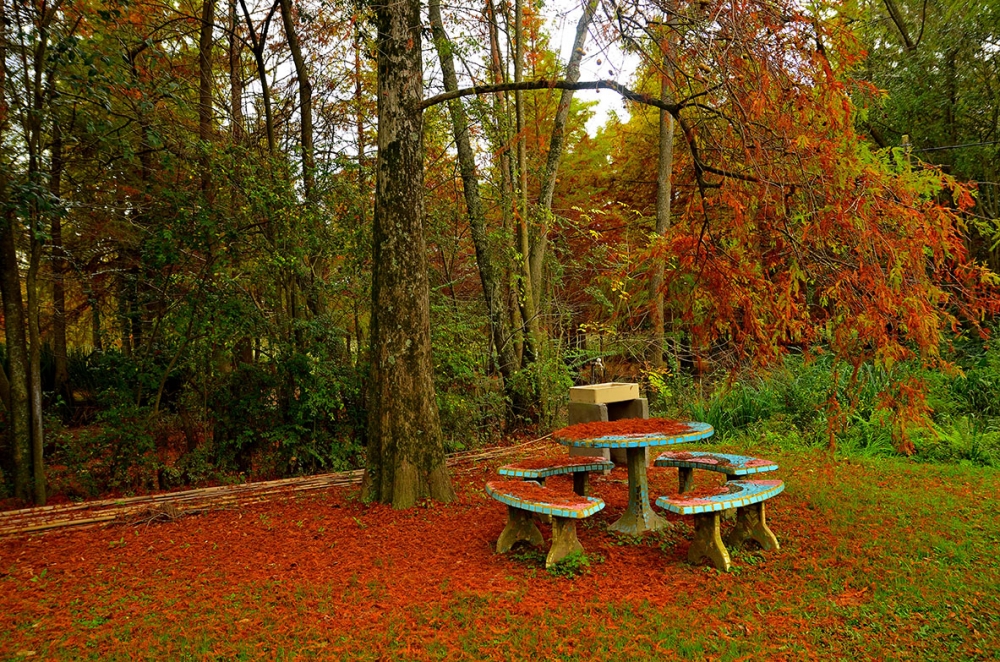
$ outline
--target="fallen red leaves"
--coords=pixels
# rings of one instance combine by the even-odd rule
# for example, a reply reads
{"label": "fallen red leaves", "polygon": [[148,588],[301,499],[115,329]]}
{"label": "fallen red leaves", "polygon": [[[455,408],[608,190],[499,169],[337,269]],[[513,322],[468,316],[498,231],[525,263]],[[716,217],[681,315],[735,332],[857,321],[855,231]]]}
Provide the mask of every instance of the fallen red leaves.
{"label": "fallen red leaves", "polygon": [[572,492],[560,491],[540,486],[532,482],[517,480],[497,480],[486,483],[493,491],[508,495],[523,501],[551,504],[570,509],[584,509],[593,505],[591,501]]}
{"label": "fallen red leaves", "polygon": [[528,470],[542,469],[554,466],[564,467],[571,466],[579,466],[592,465],[602,460],[598,458],[586,456],[559,456],[557,457],[552,457],[532,458],[505,465],[511,469]]}
{"label": "fallen red leaves", "polygon": [[[604,559],[574,581],[550,576],[536,563],[492,550],[506,520],[505,506],[486,496],[482,486],[495,478],[497,461],[455,471],[456,503],[402,511],[358,502],[355,487],[289,495],[286,500],[213,511],[151,526],[95,528],[0,540],[0,659],[31,650],[41,659],[315,658],[328,659],[549,659],[561,653],[587,659],[712,658],[729,649],[758,659],[875,658],[865,647],[902,657],[925,657],[943,642],[922,637],[920,628],[962,626],[883,610],[912,579],[908,569],[866,535],[851,535],[849,525],[881,531],[885,515],[871,510],[872,520],[842,520],[839,513],[852,505],[809,500],[848,479],[873,487],[882,476],[861,467],[829,464],[802,454],[780,459],[788,491],[768,503],[768,520],[783,545],[779,553],[734,557],[735,572],[728,575],[684,562],[691,537],[691,520],[668,515],[676,530],[637,542],[607,533],[603,526],[619,518],[628,500],[625,469],[592,476],[592,489],[608,506],[578,527],[578,536],[590,556]],[[998,597],[984,588],[997,579],[997,567],[978,564],[964,570],[982,575],[977,613],[995,613]],[[982,628],[982,637],[953,641],[956,657],[972,657],[1000,641]],[[650,468],[650,495],[676,494],[676,470]],[[912,517],[906,523],[929,532],[940,513],[928,513],[925,524]],[[722,476],[698,471],[696,485],[718,485]],[[557,491],[570,492],[571,475],[548,479]],[[968,490],[950,481],[927,480],[935,489]],[[870,628],[883,622],[893,637],[875,637]],[[976,488],[976,495],[994,493],[996,480]],[[943,598],[929,593],[923,608]],[[893,489],[910,489],[911,481],[900,481]]]}
{"label": "fallen red leaves", "polygon": [[689,433],[691,429],[687,424],[671,419],[660,418],[640,419],[633,418],[613,421],[603,421],[575,424],[553,431],[553,437],[557,439],[572,440],[589,439],[607,436],[620,435],[660,433],[669,435]]}

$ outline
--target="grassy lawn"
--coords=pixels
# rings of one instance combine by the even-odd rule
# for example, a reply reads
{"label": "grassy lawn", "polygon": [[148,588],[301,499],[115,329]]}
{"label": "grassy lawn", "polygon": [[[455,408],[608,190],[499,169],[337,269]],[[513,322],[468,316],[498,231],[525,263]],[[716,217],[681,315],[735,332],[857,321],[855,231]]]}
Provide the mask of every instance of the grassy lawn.
{"label": "grassy lawn", "polygon": [[[733,551],[734,569],[728,574],[684,562],[692,521],[676,518],[672,530],[635,540],[606,531],[626,506],[625,469],[594,479],[593,490],[609,503],[606,509],[579,527],[579,536],[591,559],[575,578],[549,574],[538,551],[521,548],[501,557],[491,550],[504,524],[505,508],[484,495],[483,484],[495,474],[496,462],[456,474],[457,502],[402,511],[359,503],[350,489],[307,494],[282,501],[204,513],[161,524],[69,531],[0,541],[0,658],[89,659],[596,659],[993,659],[1000,646],[1000,518],[997,514],[1000,473],[995,469],[913,463],[901,460],[830,460],[823,452],[742,448],[778,460],[787,491],[769,502],[769,523],[783,545],[779,552]],[[652,495],[676,491],[675,470],[650,469]],[[716,474],[697,472],[696,482],[721,480]]]}

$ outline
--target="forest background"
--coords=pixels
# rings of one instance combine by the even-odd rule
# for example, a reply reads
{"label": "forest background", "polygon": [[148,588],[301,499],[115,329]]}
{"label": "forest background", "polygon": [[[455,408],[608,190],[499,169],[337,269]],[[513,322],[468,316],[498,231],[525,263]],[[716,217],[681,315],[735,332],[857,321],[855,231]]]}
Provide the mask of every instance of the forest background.
{"label": "forest background", "polygon": [[[928,0],[834,2],[586,2],[574,12],[577,40],[566,63],[552,50],[540,3],[494,1],[440,5],[323,2],[0,0],[0,284],[3,293],[2,494],[12,504],[316,472],[368,467],[370,497],[399,504],[425,492],[448,498],[433,476],[442,452],[489,444],[518,430],[542,433],[564,422],[566,390],[576,382],[617,379],[642,382],[655,413],[707,420],[724,436],[751,434],[797,444],[993,465],[1000,462],[1000,351],[989,342],[997,306],[999,15],[995,4]],[[407,496],[379,477],[402,475],[409,459],[393,443],[408,416],[424,421],[418,451],[431,450]],[[629,112],[587,134],[593,104],[572,97],[583,86],[622,96]],[[427,357],[400,388],[387,335],[398,325]],[[628,53],[638,69],[579,83],[581,60],[599,70],[611,48]],[[414,297],[408,305],[382,305],[396,286]],[[416,147],[401,167],[392,135]],[[393,214],[408,213],[409,236]]]}

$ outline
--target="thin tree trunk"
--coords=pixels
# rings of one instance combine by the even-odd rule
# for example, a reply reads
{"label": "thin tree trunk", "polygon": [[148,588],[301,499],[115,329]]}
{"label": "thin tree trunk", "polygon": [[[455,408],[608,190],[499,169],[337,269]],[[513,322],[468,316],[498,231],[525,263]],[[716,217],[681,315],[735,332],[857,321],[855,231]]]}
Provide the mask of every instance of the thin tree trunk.
{"label": "thin tree trunk", "polygon": [[[29,266],[26,281],[26,288],[28,303],[28,329],[30,353],[30,376],[29,380],[31,409],[31,435],[32,469],[34,481],[34,505],[43,506],[46,502],[46,483],[43,457],[44,441],[42,392],[41,377],[41,342],[39,318],[40,312],[38,277],[42,248],[41,240],[32,236],[29,254]],[[37,228],[40,224],[40,211],[36,209],[32,213],[32,222]]]}
{"label": "thin tree trunk", "polygon": [[244,122],[242,108],[242,76],[241,43],[238,37],[240,24],[237,12],[237,0],[230,0],[229,9],[229,29],[228,48],[230,89],[231,129],[233,142],[238,144],[242,141]]}
{"label": "thin tree trunk", "polygon": [[[304,196],[308,204],[314,203],[316,198],[315,183],[315,168],[313,133],[312,88],[309,74],[295,27],[291,0],[279,0],[284,30],[295,68],[298,85],[300,108],[300,145],[302,152],[302,169]],[[317,263],[318,258],[305,257],[304,262],[305,272],[310,275],[296,277],[295,282],[305,295],[307,308],[315,318],[325,309],[316,280],[316,268],[323,268]],[[318,233],[322,231],[322,222],[316,222],[313,231]],[[310,217],[318,219],[317,214]]]}
{"label": "thin tree trunk", "polygon": [[244,0],[239,0],[247,26],[257,71],[259,82],[261,86],[261,97],[263,102],[265,114],[265,126],[268,150],[268,155],[274,155],[275,148],[274,124],[270,89],[267,77],[267,73],[263,55],[267,40],[267,35],[271,20],[278,6],[279,0],[275,0],[264,21],[259,36],[254,27],[251,15]]}
{"label": "thin tree trunk", "polygon": [[[659,145],[656,214],[656,235],[661,238],[665,235],[671,223],[672,167],[674,123],[673,116],[661,109],[659,113]],[[652,364],[657,367],[663,366],[664,336],[664,297],[662,289],[664,276],[664,260],[658,257],[655,261],[654,271],[650,286],[654,304],[653,315],[653,341]],[[672,100],[669,81],[666,74],[669,69],[669,59],[666,54],[667,42],[664,38],[662,49],[664,54],[663,63],[665,70],[661,75],[661,101],[668,102]]]}
{"label": "thin tree trunk", "polygon": [[[521,90],[515,90],[515,117],[518,143],[517,152],[517,160],[519,183],[517,212],[518,216],[517,235],[520,273],[519,288],[519,302],[522,318],[526,327],[524,361],[528,363],[536,361],[539,352],[540,330],[534,302],[530,263],[530,243],[528,221],[527,139],[524,124],[524,107]],[[515,46],[514,83],[521,83],[523,78],[523,0],[516,0],[515,9]]]}
{"label": "thin tree trunk", "polygon": [[[530,265],[533,297],[536,310],[541,307],[542,271],[546,251],[553,196],[557,180],[559,165],[564,150],[565,138],[565,130],[574,93],[573,89],[563,89],[560,98],[550,138],[550,144],[535,215],[537,224],[537,233],[530,249]],[[587,34],[597,9],[597,0],[586,0],[583,13],[578,22],[572,51],[564,78],[566,82],[575,83],[580,79],[580,65],[583,55]]]}
{"label": "thin tree trunk", "polygon": [[315,168],[313,138],[312,91],[309,75],[296,31],[292,13],[291,0],[279,0],[285,34],[292,57],[297,77],[300,102],[300,129],[302,156],[303,180],[306,200],[311,202],[314,198],[315,182]]}
{"label": "thin tree trunk", "polygon": [[[493,108],[498,126],[500,149],[500,171],[501,181],[500,194],[502,214],[502,226],[506,237],[512,232],[514,222],[513,207],[513,185],[509,112],[510,106],[508,94],[493,95]],[[511,286],[515,281],[513,274],[514,270],[509,261],[505,261],[503,273],[504,281],[504,306],[510,329],[517,330],[512,337],[517,367],[522,365],[524,342],[524,336],[516,288]],[[506,81],[500,50],[499,29],[496,10],[493,0],[487,0],[486,8],[490,39],[492,83],[499,84]]]}
{"label": "thin tree trunk", "polygon": [[[42,402],[41,368],[40,307],[38,288],[38,273],[40,266],[42,248],[41,211],[36,201],[29,204],[29,265],[25,283],[27,299],[27,314],[29,361],[29,377],[28,381],[31,417],[31,464],[34,481],[33,496],[35,505],[44,505],[46,501],[46,490],[43,458],[44,438]],[[27,116],[26,137],[28,152],[28,180],[37,187],[41,185],[40,158],[42,135],[42,114],[45,103],[43,81],[47,50],[48,24],[43,14],[39,19],[37,42],[33,51],[33,76],[26,90],[31,102]]]}
{"label": "thin tree trunk", "polygon": [[[63,397],[68,407],[73,406],[73,395],[69,377],[66,334],[65,276],[67,269],[66,251],[63,244],[61,214],[53,213],[51,221],[52,262],[53,332],[53,346],[55,369],[55,392]],[[56,120],[53,125],[53,140],[51,150],[50,191],[55,199],[61,198],[61,184],[64,165],[62,133],[60,123]]]}
{"label": "thin tree trunk", "polygon": [[[504,380],[505,388],[509,388],[512,375],[516,367],[514,349],[506,323],[506,314],[503,304],[503,290],[500,270],[496,266],[488,238],[485,214],[479,192],[479,182],[475,169],[475,157],[468,132],[468,119],[463,104],[459,99],[448,103],[456,142],[467,212],[491,329],[493,343],[497,350],[498,368]],[[441,63],[445,89],[450,90],[458,89],[457,77],[450,43],[442,22],[439,0],[430,0],[429,13],[435,45]]]}
{"label": "thin tree trunk", "polygon": [[203,0],[199,45],[199,139],[201,143],[202,156],[200,160],[201,176],[201,190],[208,195],[211,184],[210,159],[208,149],[212,136],[212,57],[213,33],[215,14],[215,0]]}
{"label": "thin tree trunk", "polygon": [[423,126],[419,104],[423,92],[420,0],[396,0],[373,5],[378,32],[378,153],[373,242],[373,275],[367,463],[362,493],[365,499],[390,503],[397,508],[411,507],[425,495],[441,501],[451,501],[454,495],[446,465],[434,389],[430,345],[430,307],[423,219]]}
{"label": "thin tree trunk", "polygon": [[100,303],[96,293],[93,289],[93,285],[84,277],[83,284],[88,303],[91,309],[91,322],[92,344],[94,351],[103,351],[102,327],[100,309]]}

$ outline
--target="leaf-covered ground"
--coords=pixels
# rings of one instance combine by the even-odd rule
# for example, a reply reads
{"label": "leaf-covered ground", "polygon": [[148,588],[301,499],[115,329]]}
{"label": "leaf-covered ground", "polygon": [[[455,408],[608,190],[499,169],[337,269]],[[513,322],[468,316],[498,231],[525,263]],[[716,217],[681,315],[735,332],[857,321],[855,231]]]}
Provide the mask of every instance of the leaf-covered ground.
{"label": "leaf-covered ground", "polygon": [[[0,540],[0,658],[85,659],[652,659],[993,659],[1000,646],[1000,517],[997,513],[1000,474],[994,470],[897,462],[830,464],[824,454],[763,452],[780,463],[787,490],[769,503],[769,523],[783,545],[779,552],[736,551],[731,574],[685,563],[692,522],[670,516],[677,525],[669,532],[632,540],[606,531],[627,502],[624,468],[593,479],[593,489],[609,506],[578,529],[592,564],[574,579],[545,572],[542,555],[529,549],[498,556],[492,548],[504,524],[505,508],[485,495],[483,484],[495,476],[497,461],[456,473],[457,502],[402,511],[358,502],[354,488],[304,493],[281,501],[204,513],[160,524],[106,527]],[[650,468],[653,495],[676,491],[676,470]],[[716,474],[696,472],[698,483],[721,480]],[[557,476],[550,484],[568,489],[571,479]]]}

